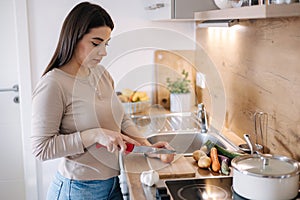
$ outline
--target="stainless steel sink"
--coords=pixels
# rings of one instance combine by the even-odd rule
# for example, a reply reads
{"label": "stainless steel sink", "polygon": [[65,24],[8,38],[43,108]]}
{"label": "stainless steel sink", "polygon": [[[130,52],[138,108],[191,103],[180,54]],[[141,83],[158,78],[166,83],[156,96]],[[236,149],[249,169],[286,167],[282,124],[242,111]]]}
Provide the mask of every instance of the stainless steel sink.
{"label": "stainless steel sink", "polygon": [[165,141],[169,143],[179,153],[183,153],[190,156],[195,150],[200,149],[203,144],[209,140],[225,148],[233,150],[238,150],[238,148],[230,142],[220,133],[215,129],[211,126],[209,129],[208,133],[201,133],[201,126],[195,114],[187,112],[188,113],[174,113],[155,115],[150,115],[132,116],[133,121],[135,122],[138,128],[148,140],[151,143],[155,143],[159,141]]}
{"label": "stainless steel sink", "polygon": [[200,149],[202,145],[206,143],[209,140],[214,143],[215,143],[225,148],[228,146],[223,139],[213,135],[212,133],[199,133],[195,132],[197,133],[179,133],[181,134],[173,133],[167,133],[157,134],[151,135],[147,137],[148,141],[153,144],[159,141],[165,141],[169,143],[178,153],[182,153],[186,155],[190,155],[196,150]]}

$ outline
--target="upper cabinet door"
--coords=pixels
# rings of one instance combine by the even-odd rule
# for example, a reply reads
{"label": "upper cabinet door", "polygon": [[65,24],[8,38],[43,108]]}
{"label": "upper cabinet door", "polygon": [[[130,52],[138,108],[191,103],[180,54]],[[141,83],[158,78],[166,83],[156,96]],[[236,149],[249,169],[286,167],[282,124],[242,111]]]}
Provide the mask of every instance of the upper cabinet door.
{"label": "upper cabinet door", "polygon": [[174,19],[185,20],[193,20],[194,18],[194,12],[198,12],[218,9],[217,7],[212,0],[149,0],[145,2],[145,10],[147,15],[150,20],[170,20]]}
{"label": "upper cabinet door", "polygon": [[171,7],[175,5],[171,2],[175,0],[146,0],[145,3],[145,9],[144,7],[147,16],[149,20],[165,20],[172,19],[172,10],[175,9]]}

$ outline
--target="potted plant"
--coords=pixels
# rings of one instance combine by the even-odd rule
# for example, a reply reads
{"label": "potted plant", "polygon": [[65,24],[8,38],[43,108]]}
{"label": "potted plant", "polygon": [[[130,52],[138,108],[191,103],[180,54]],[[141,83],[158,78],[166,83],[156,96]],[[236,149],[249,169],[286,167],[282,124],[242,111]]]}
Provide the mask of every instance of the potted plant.
{"label": "potted plant", "polygon": [[175,80],[171,80],[169,77],[166,79],[167,87],[170,93],[170,111],[173,112],[183,112],[190,111],[191,105],[191,99],[190,86],[191,82],[188,78],[188,72],[183,69],[182,73],[182,77]]}

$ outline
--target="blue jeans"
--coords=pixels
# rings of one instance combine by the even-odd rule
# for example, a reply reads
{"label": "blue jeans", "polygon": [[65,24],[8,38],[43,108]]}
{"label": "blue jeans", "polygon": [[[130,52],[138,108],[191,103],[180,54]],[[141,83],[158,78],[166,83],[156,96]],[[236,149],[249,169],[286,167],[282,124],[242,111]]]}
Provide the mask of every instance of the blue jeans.
{"label": "blue jeans", "polygon": [[61,174],[57,173],[54,179],[50,185],[47,195],[47,200],[124,200],[122,195],[119,183],[119,178],[115,177],[105,180],[95,180],[85,181],[68,179],[62,176]]}

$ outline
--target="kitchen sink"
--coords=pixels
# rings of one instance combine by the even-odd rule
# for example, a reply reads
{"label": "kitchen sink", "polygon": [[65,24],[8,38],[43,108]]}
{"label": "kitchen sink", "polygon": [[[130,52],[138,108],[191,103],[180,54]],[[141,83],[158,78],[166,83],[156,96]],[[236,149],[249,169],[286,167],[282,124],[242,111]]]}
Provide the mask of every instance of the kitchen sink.
{"label": "kitchen sink", "polygon": [[187,156],[187,155],[191,155],[194,151],[200,149],[202,145],[206,143],[209,140],[214,143],[224,148],[228,147],[227,141],[213,133],[201,133],[197,132],[191,133],[189,132],[185,133],[181,132],[183,133],[166,133],[154,134],[147,137],[147,139],[151,144],[155,143],[159,141],[165,141],[169,143],[178,153],[182,153]]}
{"label": "kitchen sink", "polygon": [[230,142],[220,133],[210,125],[208,133],[201,133],[201,126],[197,117],[194,112],[186,112],[184,113],[173,113],[153,115],[131,115],[132,119],[135,123],[142,134],[147,138],[150,143],[155,143],[159,141],[165,141],[169,143],[178,153],[182,153],[186,155],[191,155],[195,150],[200,149],[203,144],[209,140],[225,148],[230,149],[235,151],[239,149]]}

